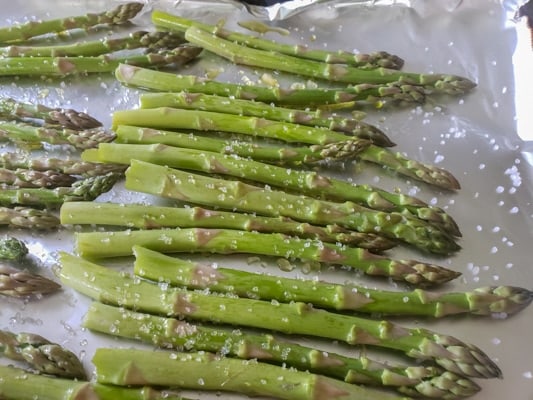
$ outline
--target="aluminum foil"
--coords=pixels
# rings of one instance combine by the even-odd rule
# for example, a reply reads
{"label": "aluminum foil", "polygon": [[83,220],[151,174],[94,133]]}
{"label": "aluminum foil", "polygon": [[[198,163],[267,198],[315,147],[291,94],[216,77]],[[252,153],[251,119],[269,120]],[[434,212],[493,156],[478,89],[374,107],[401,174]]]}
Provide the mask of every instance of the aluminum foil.
{"label": "aluminum foil", "polygon": [[[283,37],[271,31],[266,36],[276,40],[307,44],[319,48],[364,51],[385,50],[402,56],[406,60],[405,71],[446,72],[465,76],[477,82],[477,88],[466,96],[442,100],[423,106],[391,112],[372,111],[367,114],[367,121],[378,125],[398,144],[397,149],[412,157],[447,168],[457,176],[463,187],[458,193],[448,193],[388,175],[378,169],[349,164],[341,171],[328,173],[416,196],[445,209],[458,221],[463,234],[460,253],[446,258],[434,258],[406,249],[396,249],[390,252],[391,257],[409,257],[435,262],[462,272],[464,276],[437,291],[460,291],[488,285],[514,285],[533,288],[533,270],[531,266],[531,246],[533,242],[533,124],[531,120],[533,55],[525,21],[515,19],[516,10],[522,3],[517,0],[307,1],[290,1],[271,7],[248,6],[234,1],[147,1],[144,13],[134,20],[135,28],[149,28],[150,9],[163,9],[212,23],[224,19],[228,28],[241,29],[236,22],[255,19],[288,29],[292,34]],[[505,320],[462,317],[436,321],[405,319],[398,321],[407,326],[424,327],[455,336],[479,346],[495,360],[503,370],[504,380],[477,381],[483,389],[473,400],[533,399],[533,355],[529,334],[533,328],[533,311],[531,307],[518,315]],[[61,293],[33,303],[4,298],[0,299],[0,329],[37,332],[70,348],[80,355],[89,371],[94,350],[102,346],[141,346],[136,343],[113,339],[89,332],[79,327],[90,301],[66,287]],[[96,76],[55,79],[0,78],[0,93],[29,101],[38,101],[53,106],[66,106],[89,112],[109,126],[113,110],[137,107],[139,91],[119,85],[110,73]],[[0,26],[30,19],[74,15],[87,11],[95,12],[109,7],[110,3],[102,0],[27,1],[22,3],[1,0]],[[52,233],[8,231],[28,241],[32,253],[31,264],[46,275],[53,276],[58,250],[73,251],[75,227]],[[297,268],[292,272],[280,271],[271,260],[266,260],[267,268],[250,265],[240,256],[210,256],[209,260],[219,264],[281,275],[314,277],[341,282],[357,282],[374,287],[399,288],[388,282],[377,282],[348,271],[326,271],[308,274]],[[212,55],[204,55],[199,62],[185,68],[181,72],[203,74],[217,69],[220,80],[258,83],[265,71],[232,65]],[[300,338],[303,343],[356,356],[362,353],[382,359],[389,356],[369,349],[339,347],[336,343]],[[152,202],[154,198],[127,191],[120,184],[97,201],[132,202]],[[299,83],[310,84],[309,79],[292,77],[280,73],[272,75],[282,84]],[[209,393],[189,396],[204,399],[239,399],[243,396]],[[128,268],[132,260],[120,260],[106,265]],[[59,156],[75,157],[77,153],[60,151]],[[119,34],[119,29],[101,34]]]}

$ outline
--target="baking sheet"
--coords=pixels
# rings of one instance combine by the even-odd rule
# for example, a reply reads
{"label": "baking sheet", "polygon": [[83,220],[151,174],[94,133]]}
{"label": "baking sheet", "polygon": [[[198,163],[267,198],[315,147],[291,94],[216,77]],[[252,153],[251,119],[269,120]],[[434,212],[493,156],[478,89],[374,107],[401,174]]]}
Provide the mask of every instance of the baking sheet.
{"label": "baking sheet", "polygon": [[[517,76],[521,60],[531,60],[526,50],[520,60],[517,55],[524,39],[518,40],[524,21],[512,21],[514,12],[520,3],[516,1],[425,1],[322,2],[270,23],[290,29],[291,36],[267,35],[280,40],[307,43],[316,47],[362,51],[385,50],[405,57],[405,71],[456,73],[478,82],[478,87],[468,95],[420,107],[393,112],[371,112],[366,119],[382,128],[398,144],[397,148],[412,157],[447,168],[457,176],[463,186],[460,193],[452,194],[384,175],[376,169],[348,165],[341,175],[390,190],[398,190],[421,198],[448,211],[461,224],[463,250],[450,258],[436,259],[404,249],[390,251],[391,257],[408,257],[431,261],[461,271],[463,276],[440,290],[465,290],[488,285],[514,285],[532,288],[531,247],[533,243],[533,178],[533,125],[524,125],[525,119],[515,117],[533,91],[527,91],[520,103],[516,103],[517,93],[528,87]],[[533,400],[533,350],[530,339],[533,322],[532,307],[507,320],[461,317],[437,321],[401,320],[404,325],[430,328],[478,345],[498,363],[504,374],[504,380],[476,380],[483,388],[475,400],[500,400],[506,397],[521,400]],[[90,301],[66,287],[61,293],[33,303],[1,297],[0,328],[15,331],[34,331],[68,347],[80,355],[89,371],[94,350],[102,346],[140,346],[135,343],[94,334],[79,327]],[[32,79],[0,78],[0,93],[24,100],[37,100],[52,106],[66,106],[89,112],[108,126],[113,110],[136,107],[139,91],[122,87],[108,73],[84,78]],[[28,1],[21,3],[1,0],[0,26],[31,19],[73,15],[109,8],[110,3],[102,1]],[[225,18],[230,29],[236,27],[236,21],[257,18],[235,3],[188,1],[161,1],[147,2],[145,13],[134,21],[139,26],[147,25],[149,9],[158,8],[211,22]],[[72,229],[53,233],[11,231],[30,243],[33,264],[45,275],[52,276],[58,250],[73,251]],[[263,71],[233,66],[213,56],[207,56],[184,72],[204,74],[206,70],[223,67],[219,79],[240,82],[248,80],[258,82]],[[270,269],[248,266],[240,256],[209,257],[220,265],[257,269],[264,272],[302,277],[303,271],[281,272],[272,263]],[[388,283],[379,283],[341,271],[319,273],[320,278],[342,282],[356,280],[368,285],[392,288]],[[120,184],[98,201],[148,201],[149,197],[126,192]],[[356,355],[362,350],[306,339],[307,343]],[[193,396],[208,399],[239,399],[243,396],[210,394]],[[280,82],[288,81],[285,76],[278,75]]]}

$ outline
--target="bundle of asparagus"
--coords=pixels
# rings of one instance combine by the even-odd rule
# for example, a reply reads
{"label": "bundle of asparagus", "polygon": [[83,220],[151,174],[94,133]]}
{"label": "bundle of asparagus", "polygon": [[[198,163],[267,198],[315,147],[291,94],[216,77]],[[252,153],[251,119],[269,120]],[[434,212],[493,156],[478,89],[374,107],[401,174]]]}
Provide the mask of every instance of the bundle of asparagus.
{"label": "bundle of asparagus", "polygon": [[[89,30],[95,26],[124,24],[134,18],[143,8],[143,3],[131,2],[122,4],[111,10],[83,15],[50,20],[34,21],[0,29],[0,42],[8,45],[0,49],[0,76],[8,76],[31,75],[35,76],[52,75],[62,76],[76,74],[111,72],[121,63],[144,66],[183,65],[196,57],[203,49],[185,43],[184,34],[138,31],[124,37],[102,39],[65,45],[55,44],[43,46],[25,43],[31,38],[80,29]],[[145,54],[132,53],[120,54],[120,50],[145,49]]]}
{"label": "bundle of asparagus", "polygon": [[127,276],[117,271],[97,265],[67,253],[62,253],[60,277],[63,283],[94,299],[110,304],[153,314],[265,329],[292,334],[308,335],[338,340],[354,345],[361,344],[381,347],[402,352],[407,356],[417,359],[431,360],[450,372],[472,377],[499,377],[501,373],[497,366],[479,349],[455,338],[426,330],[401,327],[388,321],[378,321],[315,309],[311,305],[297,302],[282,303],[218,295],[203,291],[190,291],[178,288],[166,287]]}

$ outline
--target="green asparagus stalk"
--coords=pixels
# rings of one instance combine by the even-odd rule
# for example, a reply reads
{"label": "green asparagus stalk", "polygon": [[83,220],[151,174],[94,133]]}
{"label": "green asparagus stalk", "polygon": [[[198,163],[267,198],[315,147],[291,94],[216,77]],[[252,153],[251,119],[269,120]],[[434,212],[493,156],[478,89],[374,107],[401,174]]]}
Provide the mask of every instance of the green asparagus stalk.
{"label": "green asparagus stalk", "polygon": [[115,71],[116,79],[126,85],[133,86],[160,92],[178,92],[185,91],[193,93],[201,93],[252,100],[281,105],[287,105],[304,107],[324,105],[341,104],[351,102],[359,102],[372,104],[380,107],[383,102],[389,102],[420,103],[424,101],[424,89],[402,82],[397,82],[382,84],[371,84],[367,83],[344,87],[340,89],[329,89],[323,88],[315,89],[303,88],[293,89],[252,85],[245,85],[226,82],[219,82],[194,75],[177,75],[172,73],[153,70],[124,64],[120,64]]}
{"label": "green asparagus stalk", "polygon": [[60,220],[63,225],[101,225],[122,226],[130,228],[148,229],[163,228],[189,228],[196,227],[209,228],[232,229],[270,233],[279,233],[306,238],[314,238],[331,243],[341,243],[368,249],[377,252],[387,250],[394,246],[394,242],[380,236],[352,231],[334,225],[322,227],[294,221],[288,218],[277,217],[263,217],[255,215],[211,210],[198,207],[187,208],[152,206],[136,204],[120,204],[96,202],[67,202],[62,205],[60,211]]}
{"label": "green asparagus stalk", "polygon": [[319,198],[323,198],[338,201],[352,201],[358,204],[378,210],[403,212],[408,216],[415,216],[438,226],[453,235],[460,234],[458,227],[453,218],[439,208],[432,208],[408,197],[400,198],[400,195],[390,193],[364,185],[359,185],[339,179],[331,178],[313,171],[289,169],[248,159],[201,150],[173,147],[161,144],[148,145],[109,143],[102,143],[96,151],[98,161],[129,165],[132,159],[144,161],[171,167],[223,175],[228,175],[249,181],[262,183],[289,190],[293,193],[300,193]]}
{"label": "green asparagus stalk", "polygon": [[101,123],[89,115],[85,113],[70,109],[60,108],[51,108],[41,104],[34,104],[21,102],[10,98],[0,98],[0,115],[19,119],[26,118],[30,118],[43,119],[45,123],[52,125],[58,125],[67,129],[83,130],[95,128],[102,126]]}
{"label": "green asparagus stalk", "polygon": [[428,74],[404,72],[383,68],[378,68],[369,70],[338,64],[331,64],[304,59],[275,52],[255,49],[227,40],[192,26],[185,31],[185,38],[191,43],[199,46],[232,62],[237,64],[270,69],[336,82],[351,84],[359,84],[364,83],[377,84],[399,82],[422,86],[429,91],[446,93],[452,95],[462,95],[475,87],[475,83],[466,78],[449,74]]}
{"label": "green asparagus stalk", "polygon": [[466,313],[489,316],[496,314],[501,315],[512,315],[519,312],[528,306],[533,299],[533,292],[523,288],[506,286],[476,288],[469,292],[464,292],[435,294],[419,289],[407,292],[377,290],[355,285],[337,284],[322,281],[295,279],[249,272],[197,263],[166,255],[135,245],[134,250],[135,257],[134,274],[144,278],[190,289],[208,289],[215,292],[233,294],[244,297],[285,302],[295,301],[312,304],[317,307],[329,309],[384,315],[405,315],[440,318],[446,316]]}
{"label": "green asparagus stalk", "polygon": [[133,255],[133,246],[137,245],[165,253],[188,252],[197,252],[223,254],[233,254],[238,253],[262,255],[277,257],[292,258],[304,261],[316,261],[330,265],[343,265],[348,266],[372,276],[383,276],[421,286],[429,286],[443,283],[458,277],[459,273],[440,266],[413,260],[397,260],[373,254],[364,249],[322,242],[315,239],[302,239],[275,233],[270,234],[222,229],[189,228],[185,229],[160,229],[110,232],[76,232],[75,243],[77,253],[86,258],[101,258]]}
{"label": "green asparagus stalk", "polygon": [[211,353],[202,352],[196,353],[185,353],[162,351],[149,351],[133,349],[112,349],[100,348],[96,350],[93,362],[96,368],[96,380],[101,383],[126,386],[136,386],[148,383],[157,386],[168,386],[188,389],[233,392],[254,396],[265,396],[278,399],[291,400],[317,400],[321,399],[366,400],[378,398],[385,400],[409,400],[405,397],[401,397],[378,390],[350,384],[326,377],[284,368],[251,360],[241,360],[217,356]]}
{"label": "green asparagus stalk", "polygon": [[155,400],[159,399],[178,400],[188,400],[180,396],[170,395],[165,392],[161,392],[149,387],[133,388],[127,388],[75,380],[34,374],[22,369],[2,365],[0,368],[0,375],[3,379],[0,380],[0,390],[3,399],[10,400],[115,400]]}
{"label": "green asparagus stalk", "polygon": [[[302,143],[323,145],[338,142],[351,142],[358,139],[347,137],[346,135],[323,128],[317,128],[296,124],[276,121],[260,118],[197,110],[189,110],[163,107],[154,109],[140,109],[120,110],[113,113],[113,127],[115,128],[120,125],[135,125],[153,128],[186,129],[193,129],[201,131],[211,131],[215,130],[276,139],[292,143]],[[370,145],[358,155],[364,160],[382,165],[398,173],[424,182],[439,187],[451,190],[459,189],[460,185],[457,180],[450,172],[432,165],[422,163],[381,147]]]}
{"label": "green asparagus stalk", "polygon": [[56,208],[67,201],[92,201],[102,194],[110,190],[116,182],[120,179],[121,175],[110,173],[106,175],[91,177],[77,181],[69,187],[60,187],[52,189],[40,188],[16,189],[5,189],[0,191],[0,205],[9,206],[18,205],[31,206],[45,208]]}
{"label": "green asparagus stalk", "polygon": [[205,351],[243,359],[252,359],[287,366],[328,376],[350,383],[391,387],[404,394],[415,397],[422,396],[433,398],[453,399],[475,394],[481,389],[472,381],[435,367],[395,365],[391,366],[365,357],[353,358],[280,340],[271,335],[245,333],[240,330],[218,327],[214,328],[175,319],[151,315],[93,302],[83,320],[83,326],[94,331],[125,338],[139,340],[165,348],[184,349],[188,351]]}
{"label": "green asparagus stalk", "polygon": [[26,271],[22,271],[13,267],[0,263],[0,294],[12,297],[24,297],[49,294],[57,291],[60,287],[60,285],[53,281],[40,275]]}
{"label": "green asparagus stalk", "polygon": [[140,66],[151,66],[182,65],[196,58],[202,50],[201,48],[189,45],[183,45],[171,50],[166,50],[156,53],[151,53],[139,55],[126,55],[114,57],[110,57],[106,55],[101,56],[87,57],[16,57],[0,58],[0,76],[36,75],[41,76],[45,75],[60,76],[79,74],[111,72],[115,70],[119,64],[124,63]]}
{"label": "green asparagus stalk", "polygon": [[125,169],[124,165],[107,164],[81,161],[77,159],[68,159],[48,157],[41,157],[35,158],[28,154],[16,152],[6,152],[0,155],[0,166],[7,169],[29,169],[39,171],[57,171],[65,174],[86,177],[105,175],[110,173],[119,174],[123,173]]}
{"label": "green asparagus stalk", "polygon": [[127,189],[200,205],[268,216],[284,216],[299,221],[319,225],[337,224],[351,230],[370,233],[377,233],[389,238],[402,241],[425,251],[440,254],[448,254],[458,250],[459,246],[450,235],[438,228],[424,221],[395,212],[386,212],[370,209],[351,202],[337,203],[251,185],[240,181],[220,179],[196,174],[136,160],[132,160],[131,165],[126,172],[125,185]]}
{"label": "green asparagus stalk", "polygon": [[49,211],[36,209],[27,207],[0,207],[0,225],[6,225],[11,227],[35,230],[44,230],[56,228],[60,226],[60,222],[58,218]]}
{"label": "green asparagus stalk", "polygon": [[180,93],[148,93],[140,95],[140,102],[141,108],[150,108],[169,107],[208,111],[255,117],[315,127],[323,127],[333,131],[342,132],[353,136],[371,140],[375,144],[381,146],[393,146],[394,144],[383,131],[376,127],[354,118],[343,117],[330,114],[320,110],[312,111],[277,107],[266,103],[198,93],[178,92]]}
{"label": "green asparagus stalk", "polygon": [[78,400],[93,399],[97,398],[93,389],[88,382],[62,378],[58,378],[34,374],[23,369],[8,366],[0,365],[0,392],[5,400]]}
{"label": "green asparagus stalk", "polygon": [[233,154],[243,157],[247,157],[271,163],[287,164],[292,165],[308,164],[313,165],[319,162],[338,161],[353,158],[361,148],[356,145],[362,141],[338,142],[326,145],[294,146],[280,146],[228,139],[213,137],[205,137],[197,134],[183,133],[172,131],[166,131],[134,126],[120,125],[116,130],[117,137],[115,141],[119,143],[156,144],[165,144],[171,146],[197,149],[227,154]]}
{"label": "green asparagus stalk", "polygon": [[419,328],[408,328],[386,321],[377,321],[316,309],[308,304],[293,302],[289,304],[219,295],[168,287],[126,276],[121,272],[97,265],[68,253],[60,252],[60,275],[62,282],[83,294],[102,302],[156,315],[185,318],[264,329],[297,335],[307,335],[343,341],[352,344],[376,346],[403,352],[406,356],[424,360],[433,360],[447,370],[462,375],[474,377],[496,377],[501,375],[501,371],[489,357],[475,346],[463,342],[456,338]]}
{"label": "green asparagus stalk", "polygon": [[73,44],[61,45],[56,44],[48,46],[28,46],[16,45],[0,48],[0,56],[7,57],[64,57],[97,56],[122,50],[130,49],[145,48],[148,52],[158,51],[165,49],[172,49],[184,43],[184,39],[183,35],[169,32],[156,32],[136,31],[127,36],[114,38],[106,37],[99,40],[83,42],[77,42]]}
{"label": "green asparagus stalk", "polygon": [[55,171],[39,171],[23,169],[10,170],[4,168],[0,168],[0,187],[31,188],[51,188],[63,186],[69,186],[76,181],[75,177]]}
{"label": "green asparagus stalk", "polygon": [[53,343],[41,336],[33,333],[15,333],[0,330],[0,353],[4,356],[13,360],[24,361],[29,364],[35,370],[40,373],[73,379],[86,379],[86,374],[82,364],[75,354],[69,350],[55,343]]}
{"label": "green asparagus stalk", "polygon": [[23,122],[4,121],[0,121],[0,139],[9,140],[18,143],[27,143],[31,144],[43,142],[56,145],[69,144],[79,149],[83,149],[97,147],[98,143],[114,140],[115,134],[103,128],[96,128],[79,131],[65,128],[42,127]]}
{"label": "green asparagus stalk", "polygon": [[23,259],[29,252],[29,251],[25,243],[21,240],[15,237],[11,236],[6,236],[0,240],[0,259],[7,260],[15,261],[19,261]]}
{"label": "green asparagus stalk", "polygon": [[8,27],[0,28],[0,43],[11,42],[24,41],[30,38],[51,33],[58,33],[74,29],[87,29],[97,25],[106,24],[121,24],[127,22],[136,16],[143,9],[143,4],[139,2],[131,2],[122,4],[111,10],[98,13],[90,13],[83,15],[56,19],[37,21],[32,21],[25,23],[12,25]]}
{"label": "green asparagus stalk", "polygon": [[171,14],[158,10],[154,10],[151,15],[152,21],[157,27],[183,33],[192,26],[206,31],[231,41],[239,43],[252,48],[266,50],[327,63],[333,63],[346,64],[362,68],[372,68],[381,67],[393,69],[401,69],[404,63],[402,59],[395,55],[382,51],[366,54],[343,51],[329,51],[317,49],[309,49],[308,46],[284,44],[277,41],[267,40],[250,35],[237,32],[230,31],[219,25],[210,25]]}

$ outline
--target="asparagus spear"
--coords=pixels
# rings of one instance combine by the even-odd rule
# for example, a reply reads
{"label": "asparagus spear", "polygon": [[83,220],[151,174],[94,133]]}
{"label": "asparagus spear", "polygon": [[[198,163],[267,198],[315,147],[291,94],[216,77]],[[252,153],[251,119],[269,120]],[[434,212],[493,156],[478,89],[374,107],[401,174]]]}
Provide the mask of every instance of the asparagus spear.
{"label": "asparagus spear", "polygon": [[12,227],[30,229],[43,230],[55,228],[60,226],[60,222],[58,218],[49,211],[36,209],[27,207],[0,207],[0,225],[7,225]]}
{"label": "asparagus spear", "polygon": [[271,335],[245,333],[240,330],[218,327],[214,328],[175,319],[151,315],[93,302],[83,320],[83,326],[91,330],[125,338],[139,340],[166,348],[184,349],[188,351],[205,351],[243,359],[254,359],[333,377],[354,384],[387,386],[407,395],[417,397],[421,395],[433,398],[453,399],[472,395],[481,389],[469,379],[460,377],[448,371],[444,372],[435,367],[395,365],[391,366],[365,357],[353,358],[280,340]]}
{"label": "asparagus spear", "polygon": [[120,64],[115,71],[116,78],[123,84],[161,92],[176,92],[187,91],[193,93],[203,93],[252,100],[281,105],[288,105],[305,107],[329,104],[340,104],[350,102],[359,102],[368,103],[380,106],[384,101],[415,103],[423,103],[425,94],[423,89],[403,82],[397,82],[382,84],[371,84],[367,83],[344,87],[340,89],[328,89],[324,88],[314,89],[293,89],[252,85],[245,85],[226,82],[219,82],[194,75],[178,75],[124,64]]}
{"label": "asparagus spear", "polygon": [[23,169],[10,170],[4,168],[0,168],[0,187],[23,188],[51,188],[63,186],[69,186],[76,181],[75,177],[56,171],[39,171]]}
{"label": "asparagus spear", "polygon": [[107,164],[81,161],[76,159],[67,159],[48,157],[42,157],[34,158],[29,154],[14,152],[7,152],[0,155],[0,166],[10,170],[19,168],[26,169],[30,169],[38,171],[57,171],[69,175],[77,175],[85,177],[104,175],[111,173],[120,174],[124,172],[125,166],[106,163]]}
{"label": "asparagus spear", "polygon": [[294,221],[288,218],[263,217],[254,215],[210,210],[197,207],[190,208],[164,207],[130,204],[119,204],[95,202],[67,202],[62,205],[60,211],[61,224],[80,225],[86,224],[124,226],[130,228],[151,229],[169,227],[191,228],[195,227],[233,229],[271,233],[275,232],[307,238],[316,238],[325,242],[347,244],[379,252],[391,248],[395,243],[381,236],[352,231],[333,225],[322,227]]}
{"label": "asparagus spear", "polygon": [[33,400],[37,399],[42,400],[76,400],[97,399],[95,392],[88,382],[62,378],[58,378],[34,374],[22,369],[9,366],[0,365],[0,392],[5,400]]}
{"label": "asparagus spear", "polygon": [[4,264],[0,263],[0,294],[15,297],[24,297],[36,295],[42,295],[52,293],[60,289],[60,285],[53,281],[40,275],[25,271],[20,270]]}
{"label": "asparagus spear", "polygon": [[83,42],[77,42],[73,44],[61,45],[56,44],[48,46],[28,46],[16,45],[0,48],[0,56],[7,57],[64,57],[97,56],[122,50],[130,49],[145,48],[148,52],[158,51],[165,49],[172,49],[184,43],[184,39],[183,35],[169,32],[156,32],[136,31],[124,37],[111,38],[107,37],[99,40]]}
{"label": "asparagus spear", "polygon": [[94,26],[104,24],[121,24],[127,22],[138,14],[143,9],[143,4],[139,2],[131,2],[119,5],[114,9],[98,13],[89,13],[84,15],[40,21],[32,21],[25,23],[12,25],[8,27],[0,28],[0,42],[10,42],[23,41],[33,37],[51,33],[58,33],[74,29],[87,29]]}
{"label": "asparagus spear", "polygon": [[15,237],[11,236],[6,236],[0,240],[0,259],[16,261],[19,261],[25,257],[29,252],[29,251],[25,243],[21,240]]}
{"label": "asparagus spear", "polygon": [[351,267],[373,276],[382,276],[416,285],[425,286],[440,284],[458,277],[460,273],[435,265],[413,260],[396,260],[370,253],[365,249],[327,243],[314,239],[304,239],[286,236],[282,234],[250,232],[225,229],[186,228],[188,229],[170,229],[105,232],[76,232],[75,243],[77,252],[83,257],[92,258],[101,258],[133,255],[132,246],[137,245],[165,253],[186,252],[207,252],[221,254],[245,253],[278,257],[293,258],[305,261],[316,261],[331,265],[343,265]]}
{"label": "asparagus spear", "polygon": [[43,142],[56,145],[69,144],[79,149],[91,148],[96,147],[99,143],[114,140],[115,134],[103,128],[96,128],[79,131],[66,128],[42,127],[23,122],[4,121],[0,121],[0,139],[4,139],[19,143],[39,143]]}
{"label": "asparagus spear", "polygon": [[155,390],[149,387],[133,388],[127,388],[62,378],[53,377],[34,374],[23,369],[1,365],[0,370],[0,390],[3,399],[10,400],[91,400],[155,400],[159,399],[178,400],[188,400],[180,396],[173,395]]}
{"label": "asparagus spear", "polygon": [[[262,118],[227,114],[197,110],[188,110],[163,107],[154,109],[140,109],[120,110],[113,113],[113,127],[115,128],[120,125],[135,125],[153,128],[188,129],[195,129],[201,131],[211,131],[215,130],[276,139],[292,143],[302,143],[322,145],[337,142],[351,142],[357,138],[350,138],[343,134],[323,128],[316,128],[290,123],[275,121]],[[364,160],[382,165],[398,173],[424,182],[439,187],[451,190],[459,189],[460,185],[457,180],[450,172],[432,165],[422,163],[404,156],[400,153],[394,153],[384,148],[371,144],[357,155]]]}
{"label": "asparagus spear", "polygon": [[371,140],[375,144],[381,146],[393,146],[394,144],[383,131],[376,127],[356,119],[332,115],[319,110],[312,111],[277,107],[266,103],[198,93],[178,92],[180,93],[149,93],[140,95],[140,102],[141,108],[152,108],[167,107],[209,111],[262,118],[315,127],[323,127],[328,129]]}
{"label": "asparagus spear", "polygon": [[362,232],[376,233],[392,239],[400,240],[422,250],[439,254],[448,254],[458,250],[459,246],[449,234],[424,221],[395,212],[387,212],[372,210],[352,202],[337,203],[255,186],[238,181],[233,181],[204,176],[136,160],[132,160],[131,165],[126,172],[126,189],[207,206],[258,214],[266,216],[283,216],[317,225],[337,224],[346,228]]}
{"label": "asparagus spear", "polygon": [[224,58],[234,63],[239,64],[276,70],[310,77],[351,84],[369,83],[376,84],[395,82],[402,82],[413,85],[421,85],[429,91],[446,93],[452,95],[461,95],[476,87],[475,83],[466,78],[449,74],[427,74],[398,71],[384,68],[378,68],[369,70],[338,64],[331,64],[304,59],[274,52],[255,49],[232,42],[192,26],[185,31],[186,40]]}
{"label": "asparagus spear", "polygon": [[230,31],[225,29],[219,25],[213,26],[171,14],[158,10],[154,10],[151,15],[151,20],[157,27],[179,32],[185,32],[189,27],[193,26],[234,42],[253,48],[272,51],[280,53],[323,62],[346,64],[362,68],[372,68],[381,67],[393,69],[401,69],[404,63],[402,59],[397,56],[384,51],[380,51],[368,54],[355,53],[344,51],[329,51],[317,49],[309,49],[308,46],[284,44],[277,41],[266,40],[250,35]]}
{"label": "asparagus spear", "polygon": [[359,185],[339,179],[331,178],[313,171],[290,169],[271,165],[241,157],[224,155],[208,151],[167,146],[162,144],[146,145],[133,144],[103,143],[98,148],[96,152],[97,161],[128,165],[134,159],[171,167],[230,176],[287,189],[291,192],[338,201],[351,201],[364,206],[380,210],[404,212],[407,217],[415,216],[436,225],[454,235],[460,235],[458,227],[452,217],[445,213],[442,209],[425,206],[418,201],[408,197],[403,197],[364,185]]}
{"label": "asparagus spear", "polygon": [[60,187],[52,189],[40,188],[16,189],[5,189],[0,191],[0,205],[19,205],[32,206],[44,208],[56,208],[66,201],[91,201],[95,199],[100,195],[110,190],[122,175],[110,173],[105,175],[86,178],[75,182],[71,187]]}
{"label": "asparagus spear", "polygon": [[164,50],[160,52],[137,55],[127,55],[112,57],[105,55],[101,56],[87,57],[16,57],[0,58],[0,76],[16,76],[20,75],[41,76],[45,75],[62,76],[77,74],[97,73],[110,72],[114,71],[119,64],[124,63],[141,66],[151,66],[180,65],[184,64],[196,58],[202,50],[201,48],[189,45],[183,45],[171,50]]}
{"label": "asparagus spear", "polygon": [[149,351],[133,349],[114,349],[98,348],[93,359],[96,370],[96,380],[101,383],[126,386],[135,386],[148,383],[157,386],[169,386],[187,389],[233,392],[254,396],[264,396],[287,400],[317,400],[321,399],[366,400],[378,398],[385,400],[409,400],[405,397],[400,397],[380,391],[339,381],[331,378],[284,368],[251,360],[240,360],[217,356],[211,353],[202,352],[196,353],[185,353],[162,351]]}
{"label": "asparagus spear", "polygon": [[326,145],[312,145],[303,147],[270,145],[212,137],[204,137],[198,134],[182,133],[174,131],[166,131],[140,127],[121,125],[116,128],[116,142],[123,143],[155,144],[159,143],[177,147],[191,148],[216,152],[224,154],[233,154],[273,163],[277,163],[293,165],[306,164],[315,164],[322,161],[338,161],[353,158],[361,148],[355,145],[359,142],[338,142]]}
{"label": "asparagus spear", "polygon": [[60,276],[63,283],[96,300],[151,314],[192,319],[271,330],[291,334],[316,336],[328,339],[340,340],[352,344],[361,344],[386,348],[402,352],[409,357],[426,360],[432,360],[451,372],[473,377],[497,377],[501,375],[499,368],[479,349],[456,338],[419,328],[408,328],[386,321],[377,321],[316,309],[307,304],[295,302],[289,304],[227,296],[167,287],[125,276],[124,273],[100,266],[65,252],[60,252],[61,269]]}
{"label": "asparagus spear", "polygon": [[24,361],[32,366],[33,369],[40,373],[73,379],[86,379],[86,374],[82,364],[75,354],[60,345],[51,342],[42,336],[32,333],[19,333],[17,334],[7,331],[0,330],[0,350],[1,354],[13,360]]}
{"label": "asparagus spear", "polygon": [[495,314],[513,315],[528,306],[533,299],[533,292],[523,288],[506,286],[479,288],[469,292],[464,292],[435,294],[419,289],[407,292],[376,290],[354,285],[338,284],[313,280],[294,279],[255,273],[220,267],[214,268],[205,264],[192,262],[169,256],[138,246],[134,246],[135,261],[134,266],[134,273],[141,277],[191,289],[208,289],[215,292],[233,294],[243,297],[286,302],[297,301],[323,308],[383,315],[407,315],[439,318],[450,315],[469,313],[489,316]]}
{"label": "asparagus spear", "polygon": [[17,101],[11,98],[0,98],[0,115],[16,118],[30,118],[43,119],[45,123],[53,125],[58,125],[68,129],[83,130],[95,128],[102,126],[102,124],[88,114],[71,109],[59,108],[51,108],[41,104],[34,104]]}

